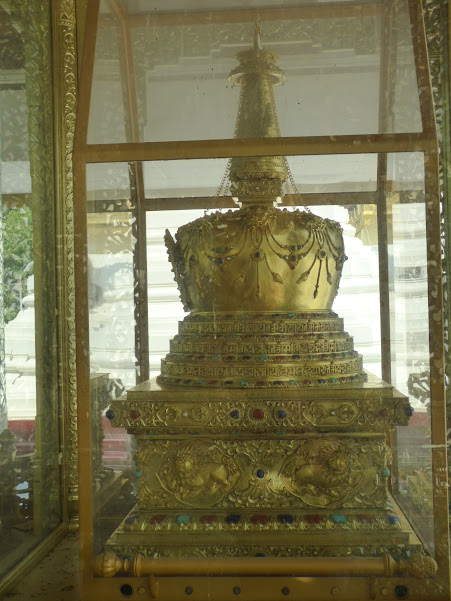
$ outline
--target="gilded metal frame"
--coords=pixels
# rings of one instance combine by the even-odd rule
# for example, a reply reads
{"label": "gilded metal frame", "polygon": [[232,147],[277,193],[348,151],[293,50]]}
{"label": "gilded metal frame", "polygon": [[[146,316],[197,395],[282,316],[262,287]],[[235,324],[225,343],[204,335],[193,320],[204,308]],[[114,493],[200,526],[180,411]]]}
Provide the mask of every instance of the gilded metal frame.
{"label": "gilded metal frame", "polygon": [[[54,364],[59,366],[57,379],[52,377],[52,383],[44,372],[40,377],[53,387],[50,395],[47,390],[45,405],[41,410],[42,414],[50,413],[58,418],[58,432],[55,436],[54,457],[60,451],[63,458],[60,483],[61,523],[37,545],[0,582],[0,596],[18,582],[67,534],[70,520],[78,524],[78,460],[77,456],[75,346],[73,235],[72,147],[75,125],[75,108],[77,93],[75,10],[75,0],[57,0],[51,3],[51,25],[46,33],[38,22],[33,24],[40,43],[49,43],[51,31],[51,55],[53,63],[51,78],[40,80],[36,74],[36,86],[42,87],[36,92],[46,109],[48,143],[52,138],[54,153],[46,152],[47,163],[53,170],[53,175],[42,182],[48,198],[54,198],[54,203],[48,207],[52,217],[39,220],[44,231],[41,237],[52,245],[52,252],[47,247],[44,252],[51,257],[52,265],[42,282],[46,288],[46,279],[54,284],[47,286],[48,294],[55,290],[58,318],[48,302],[48,310],[52,312],[53,326],[45,335],[38,333],[41,338],[38,350],[40,356],[51,356]],[[23,5],[23,11],[30,11],[24,18],[30,19],[31,7]],[[48,437],[44,420],[41,437]],[[42,504],[43,513],[48,505],[44,498]],[[39,327],[47,329],[42,319]],[[36,45],[36,52],[40,55],[40,48]],[[48,491],[49,487],[43,486],[44,491]]]}
{"label": "gilded metal frame", "polygon": [[[147,161],[198,158],[224,158],[240,156],[342,154],[355,153],[386,153],[422,151],[425,158],[425,187],[426,205],[431,387],[433,465],[435,486],[434,495],[434,521],[438,578],[419,595],[408,597],[446,599],[449,595],[448,514],[443,330],[441,281],[440,232],[438,173],[439,163],[433,104],[427,62],[426,42],[420,6],[417,0],[409,0],[418,85],[421,90],[420,107],[423,129],[421,133],[401,134],[384,134],[384,113],[380,115],[381,133],[371,135],[261,139],[202,140],[174,142],[130,142],[122,144],[86,144],[99,4],[99,0],[88,0],[80,85],[74,148],[74,193],[76,200],[74,211],[77,354],[79,453],[80,487],[80,530],[82,585],[85,600],[98,599],[124,599],[119,587],[130,582],[143,598],[186,599],[185,585],[188,580],[196,592],[192,599],[230,599],[231,588],[236,581],[249,599],[273,601],[288,589],[292,599],[324,600],[334,594],[338,598],[376,598],[389,594],[384,577],[376,578],[356,576],[351,579],[341,576],[319,579],[315,577],[292,577],[293,567],[287,566],[283,576],[263,577],[271,572],[272,559],[263,558],[252,563],[252,576],[237,578],[224,559],[220,576],[167,577],[156,579],[156,575],[140,576],[99,579],[93,578],[90,437],[89,386],[89,366],[88,362],[89,332],[87,296],[86,163]],[[160,24],[177,24],[213,18],[211,13],[181,14],[158,16]],[[331,7],[292,9],[293,17],[320,16],[321,11],[339,11],[340,16],[352,12],[354,7],[335,5]],[[254,20],[258,12],[250,9],[216,13],[215,18]],[[383,196],[385,164],[379,161],[377,194]],[[384,231],[384,210],[379,210],[379,230],[382,240],[387,241],[388,233]],[[269,9],[258,13],[266,18],[277,18],[277,10]],[[388,303],[382,303],[383,323],[388,324]],[[172,570],[172,574],[184,572],[182,559]],[[158,202],[145,200],[146,207],[158,208]],[[391,2],[386,0],[386,19],[389,19]],[[386,279],[387,271],[382,261],[381,273]],[[376,10],[373,6],[365,4],[363,10]],[[329,200],[326,194],[319,199],[322,204]],[[139,18],[131,18],[129,25],[135,25]],[[172,199],[173,206],[177,205],[177,199]]]}

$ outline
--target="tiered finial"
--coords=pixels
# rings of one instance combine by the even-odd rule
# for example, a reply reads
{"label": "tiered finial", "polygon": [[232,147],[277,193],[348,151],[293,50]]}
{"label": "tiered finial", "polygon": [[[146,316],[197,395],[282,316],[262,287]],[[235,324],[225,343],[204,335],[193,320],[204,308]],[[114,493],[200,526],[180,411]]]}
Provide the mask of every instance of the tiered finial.
{"label": "tiered finial", "polygon": [[[230,74],[229,81],[233,84],[240,85],[242,89],[235,132],[236,138],[254,138],[279,137],[280,133],[273,92],[273,86],[285,81],[285,74],[276,64],[279,57],[276,53],[263,49],[261,41],[261,19],[258,19],[255,26],[253,47],[236,55],[240,63]],[[285,157],[271,157],[239,157],[231,159],[230,170],[231,193],[242,206],[260,205],[273,207],[283,197],[283,185],[289,178]]]}

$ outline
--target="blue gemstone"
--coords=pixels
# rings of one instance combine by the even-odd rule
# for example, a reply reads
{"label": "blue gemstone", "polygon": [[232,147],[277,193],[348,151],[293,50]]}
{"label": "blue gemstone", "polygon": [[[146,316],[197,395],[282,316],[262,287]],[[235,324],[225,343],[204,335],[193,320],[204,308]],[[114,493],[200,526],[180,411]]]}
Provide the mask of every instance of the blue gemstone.
{"label": "blue gemstone", "polygon": [[265,474],[264,470],[260,469],[258,470],[257,470],[256,474],[259,479],[260,479],[264,478]]}
{"label": "blue gemstone", "polygon": [[292,358],[296,360],[301,359],[300,355],[293,355]]}
{"label": "blue gemstone", "polygon": [[237,410],[233,410],[230,414],[230,416],[234,419],[238,419],[239,417],[239,411]]}
{"label": "blue gemstone", "polygon": [[323,384],[325,383],[325,380],[323,379],[318,379],[318,383]]}
{"label": "blue gemstone", "polygon": [[297,260],[297,256],[293,255],[292,254],[291,259],[292,261],[296,261]]}
{"label": "blue gemstone", "polygon": [[261,256],[260,252],[256,252],[254,256],[257,258],[259,258]]}
{"label": "blue gemstone", "polygon": [[225,385],[233,385],[233,381],[225,381]]}
{"label": "blue gemstone", "polygon": [[277,516],[280,523],[292,524],[293,522],[293,516],[289,514],[281,514]]}
{"label": "blue gemstone", "polygon": [[287,412],[283,410],[279,410],[277,414],[278,416],[278,418],[282,419],[286,417],[287,416]]}
{"label": "blue gemstone", "polygon": [[222,258],[218,258],[217,260],[218,264],[222,264],[223,263],[223,259]]}
{"label": "blue gemstone", "polygon": [[400,524],[400,518],[399,518],[396,516],[388,516],[387,518],[390,524],[394,525],[399,522]]}
{"label": "blue gemstone", "polygon": [[241,518],[241,515],[237,514],[231,514],[226,517],[226,522],[229,524],[238,524]]}
{"label": "blue gemstone", "polygon": [[135,515],[133,516],[128,517],[125,521],[127,524],[132,524],[137,521],[137,516]]}
{"label": "blue gemstone", "polygon": [[243,356],[243,360],[249,360],[252,358],[249,356]]}
{"label": "blue gemstone", "polygon": [[115,412],[113,410],[109,409],[108,411],[107,409],[105,416],[106,414],[107,419],[112,420],[115,416]]}
{"label": "blue gemstone", "polygon": [[276,381],[275,380],[274,385],[277,385],[278,386],[283,384],[282,381]]}

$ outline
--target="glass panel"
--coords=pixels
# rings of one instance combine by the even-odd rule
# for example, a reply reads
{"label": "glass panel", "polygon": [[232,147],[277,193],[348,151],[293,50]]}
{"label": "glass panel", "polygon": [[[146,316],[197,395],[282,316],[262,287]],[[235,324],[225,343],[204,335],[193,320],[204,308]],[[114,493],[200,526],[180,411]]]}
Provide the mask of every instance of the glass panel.
{"label": "glass panel", "polygon": [[50,39],[50,2],[40,2],[40,6],[14,1],[0,7],[0,24],[3,48],[0,72],[0,139],[1,205],[0,266],[0,469],[0,579],[21,560],[61,522],[60,485],[57,380],[55,260],[53,141],[48,134],[53,127]]}
{"label": "glass panel", "polygon": [[127,163],[87,165],[88,241],[88,276],[90,327],[90,359],[91,373],[92,457],[94,504],[94,536],[96,552],[100,552],[103,544],[133,505],[135,484],[130,479],[130,471],[133,466],[133,440],[123,428],[113,429],[105,414],[112,400],[122,395],[126,389],[136,384],[137,363],[135,349],[134,318],[134,284],[133,279],[134,245],[133,226],[135,219],[132,209],[134,200],[130,183],[131,171]]}
{"label": "glass panel", "polygon": [[[308,7],[296,2],[284,4],[263,2],[244,11],[233,2],[202,4],[202,8],[184,7],[183,11],[168,12],[155,2],[144,4],[126,1],[122,28],[104,0],[100,16],[95,58],[88,141],[92,143],[127,142],[134,136],[136,141],[161,141],[252,137],[251,133],[244,134],[234,128],[240,94],[249,82],[238,74],[245,69],[242,53],[252,48],[256,20],[261,17],[261,43],[264,52],[274,52],[279,58],[268,54],[273,64],[264,92],[269,103],[275,102],[279,117],[272,123],[260,123],[261,127],[271,129],[270,133],[252,135],[278,135],[287,136],[309,136],[421,131],[418,96],[407,1],[401,0],[396,4],[393,28],[383,18],[383,4],[375,2],[366,5],[365,10],[350,0],[343,10],[337,10],[332,3],[317,3]],[[123,99],[128,82],[134,82],[125,105]],[[381,74],[381,65],[388,64],[390,70]],[[130,63],[124,54],[131,51]]]}
{"label": "glass panel", "polygon": [[389,271],[390,291],[392,380],[397,389],[410,396],[410,402],[415,411],[407,428],[397,428],[399,462],[396,487],[402,503],[408,510],[413,525],[429,549],[433,550],[433,504],[429,360],[429,336],[426,221],[424,200],[424,159],[421,153],[401,153],[388,156],[388,170],[391,192],[388,197],[391,216],[391,242]]}
{"label": "glass panel", "polygon": [[407,0],[397,0],[393,6],[393,16],[392,37],[391,41],[392,49],[389,53],[390,63],[387,81],[387,131],[395,133],[414,132],[422,131],[419,97],[412,37],[410,29],[409,4]]}
{"label": "glass panel", "polygon": [[124,102],[126,91],[126,86],[120,25],[107,0],[101,0],[100,5],[99,29],[97,33],[94,68],[92,86],[88,133],[88,143],[114,143],[130,141],[128,127],[128,117],[126,113]]}
{"label": "glass panel", "polygon": [[[287,159],[291,173],[300,193],[347,192],[358,192],[375,191],[377,183],[377,155],[371,154],[365,155],[349,154],[347,155],[310,156],[292,156]],[[143,169],[146,198],[156,199],[198,197],[215,197],[228,166],[228,159],[191,160],[145,162]],[[228,206],[230,199],[220,200],[215,199],[209,207],[208,202],[203,208],[219,208]]]}

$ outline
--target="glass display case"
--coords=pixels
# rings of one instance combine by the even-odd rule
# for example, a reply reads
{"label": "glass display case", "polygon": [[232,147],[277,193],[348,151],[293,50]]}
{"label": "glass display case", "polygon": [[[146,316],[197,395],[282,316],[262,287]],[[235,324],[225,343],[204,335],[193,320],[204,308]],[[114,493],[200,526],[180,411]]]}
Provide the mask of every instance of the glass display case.
{"label": "glass display case", "polygon": [[415,1],[353,2],[261,1],[243,9],[242,2],[156,2],[88,1],[74,157],[80,486],[80,535],[84,599],[268,599],[448,599],[449,593],[448,503],[437,141],[420,3]]}

